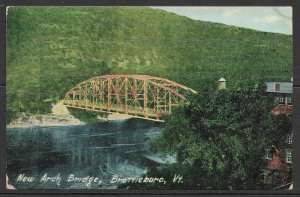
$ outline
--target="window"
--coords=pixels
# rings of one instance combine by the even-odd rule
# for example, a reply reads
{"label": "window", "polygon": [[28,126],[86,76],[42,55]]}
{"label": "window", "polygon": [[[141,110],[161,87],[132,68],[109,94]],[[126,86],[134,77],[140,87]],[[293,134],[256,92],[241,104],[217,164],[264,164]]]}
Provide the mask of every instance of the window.
{"label": "window", "polygon": [[283,95],[279,95],[279,104],[284,104],[285,102],[285,97]]}
{"label": "window", "polygon": [[270,160],[272,160],[273,155],[270,149],[268,149],[265,155],[265,159]]}
{"label": "window", "polygon": [[275,84],[275,91],[280,91],[280,84],[276,83]]}
{"label": "window", "polygon": [[286,98],[288,105],[292,105],[292,95],[288,95],[287,97],[286,95]]}
{"label": "window", "polygon": [[292,150],[290,149],[286,149],[285,152],[285,162],[288,163],[292,163]]}
{"label": "window", "polygon": [[287,137],[287,142],[288,144],[292,144],[293,136],[293,134],[288,134]]}

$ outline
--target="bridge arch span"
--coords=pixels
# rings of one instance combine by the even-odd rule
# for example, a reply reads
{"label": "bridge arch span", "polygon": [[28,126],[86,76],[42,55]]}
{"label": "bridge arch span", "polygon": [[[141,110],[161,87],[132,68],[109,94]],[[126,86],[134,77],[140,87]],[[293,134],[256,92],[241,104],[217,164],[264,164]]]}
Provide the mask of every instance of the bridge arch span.
{"label": "bridge arch span", "polygon": [[170,114],[173,106],[179,105],[181,103],[185,100],[185,94],[188,92],[196,93],[196,91],[190,88],[167,79],[145,75],[104,75],[91,78],[78,84],[66,93],[63,103],[67,107],[104,112],[128,114],[135,117],[156,120],[160,121],[162,116],[166,114]]}

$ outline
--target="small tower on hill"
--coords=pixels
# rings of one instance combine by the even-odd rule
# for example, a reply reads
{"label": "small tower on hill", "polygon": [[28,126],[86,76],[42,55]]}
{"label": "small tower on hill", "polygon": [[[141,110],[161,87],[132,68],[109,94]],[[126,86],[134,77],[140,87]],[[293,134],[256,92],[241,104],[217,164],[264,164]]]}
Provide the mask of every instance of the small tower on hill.
{"label": "small tower on hill", "polygon": [[223,77],[218,80],[218,85],[217,89],[219,90],[223,90],[226,89],[226,81]]}

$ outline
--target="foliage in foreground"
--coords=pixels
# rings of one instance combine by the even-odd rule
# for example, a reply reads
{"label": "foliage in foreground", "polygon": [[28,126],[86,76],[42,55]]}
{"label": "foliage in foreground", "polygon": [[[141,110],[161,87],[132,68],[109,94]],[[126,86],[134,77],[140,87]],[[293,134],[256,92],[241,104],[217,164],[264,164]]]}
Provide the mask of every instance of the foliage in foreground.
{"label": "foliage in foreground", "polygon": [[[198,94],[189,98],[189,102],[177,109],[171,116],[167,118],[166,127],[161,136],[152,141],[152,147],[166,154],[172,153],[177,155],[177,163],[170,166],[162,167],[154,170],[157,176],[171,176],[175,174],[180,174],[184,176],[184,183],[180,184],[172,184],[162,186],[163,188],[216,189],[261,189],[268,186],[263,181],[266,151],[273,145],[281,146],[284,141],[286,134],[291,131],[291,119],[285,115],[275,116],[270,113],[273,105],[273,98],[265,92],[264,87],[233,91],[211,91]],[[152,186],[135,185],[130,185],[131,188],[148,188]]]}

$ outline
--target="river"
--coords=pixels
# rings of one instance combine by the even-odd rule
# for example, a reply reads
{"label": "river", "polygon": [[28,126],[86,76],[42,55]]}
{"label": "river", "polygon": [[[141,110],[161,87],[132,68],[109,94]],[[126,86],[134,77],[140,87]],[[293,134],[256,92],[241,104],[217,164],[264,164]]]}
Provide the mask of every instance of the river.
{"label": "river", "polygon": [[116,188],[120,183],[111,183],[112,176],[125,177],[136,177],[141,176],[146,173],[149,168],[156,166],[160,162],[156,159],[157,153],[151,152],[148,145],[151,138],[160,134],[165,124],[161,123],[139,119],[126,119],[128,120],[109,121],[92,124],[67,126],[39,126],[7,128],[7,172],[9,179],[9,183],[17,189],[77,189],[96,188],[111,189]]}

